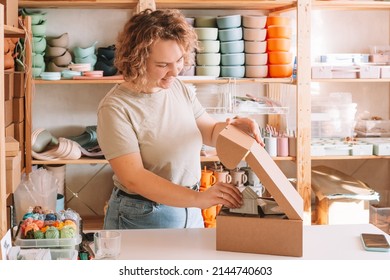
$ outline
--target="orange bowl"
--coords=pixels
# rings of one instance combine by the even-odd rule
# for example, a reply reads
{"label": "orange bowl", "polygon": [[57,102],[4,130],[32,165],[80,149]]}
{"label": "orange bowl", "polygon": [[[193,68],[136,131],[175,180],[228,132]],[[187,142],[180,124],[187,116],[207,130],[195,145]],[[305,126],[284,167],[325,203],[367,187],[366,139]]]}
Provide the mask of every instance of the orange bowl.
{"label": "orange bowl", "polygon": [[281,52],[278,51],[274,52],[268,52],[268,60],[269,64],[291,64],[292,62],[292,58],[293,56],[291,52]]}
{"label": "orange bowl", "polygon": [[293,72],[293,68],[292,64],[270,64],[268,67],[268,71],[269,77],[274,78],[284,78],[291,77]]}
{"label": "orange bowl", "polygon": [[267,38],[286,38],[290,39],[292,34],[292,28],[288,26],[284,25],[272,25],[267,28]]}
{"label": "orange bowl", "polygon": [[268,52],[277,51],[284,51],[286,52],[290,50],[291,41],[290,39],[282,38],[269,38],[271,39],[267,39],[267,48]]}
{"label": "orange bowl", "polygon": [[291,19],[290,17],[282,16],[268,16],[267,18],[266,27],[273,25],[290,25]]}

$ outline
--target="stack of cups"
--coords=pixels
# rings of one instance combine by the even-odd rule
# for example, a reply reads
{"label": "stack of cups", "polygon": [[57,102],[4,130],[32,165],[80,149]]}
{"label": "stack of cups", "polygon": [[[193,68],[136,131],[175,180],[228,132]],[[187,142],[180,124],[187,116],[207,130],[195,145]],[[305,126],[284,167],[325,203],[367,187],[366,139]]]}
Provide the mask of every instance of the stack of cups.
{"label": "stack of cups", "polygon": [[[192,64],[188,65],[184,65],[183,69],[182,70],[179,74],[179,76],[195,76],[195,60],[196,54],[194,50],[192,53],[191,51],[192,60],[193,58]],[[195,18],[193,17],[187,17],[186,19],[187,23],[193,27],[194,27],[195,22]]]}
{"label": "stack of cups", "polygon": [[95,70],[98,70],[103,71],[103,76],[111,76],[116,75],[118,71],[114,64],[115,57],[115,53],[116,49],[115,45],[111,45],[106,47],[101,47],[97,49],[97,61],[95,65]]}
{"label": "stack of cups", "polygon": [[96,44],[99,42],[95,41],[92,45],[86,47],[82,47],[78,46],[74,47],[73,52],[76,65],[77,64],[87,64],[91,65],[89,70],[93,70],[97,61],[97,55],[95,54],[96,50]]}
{"label": "stack of cups", "polygon": [[[211,207],[206,209],[202,209],[202,214],[204,222],[204,226],[207,228],[216,228],[216,224],[217,206],[213,206]],[[205,167],[203,168],[201,175],[200,190],[201,192],[206,190],[210,187],[216,183],[216,178],[213,171],[209,170]]]}
{"label": "stack of cups", "polygon": [[243,33],[241,25],[241,15],[229,15],[227,16],[217,16],[217,22],[219,39],[221,42],[221,50],[222,54],[221,63],[221,76],[226,77],[243,78],[245,75],[245,57],[244,50]]}
{"label": "stack of cups", "polygon": [[58,36],[48,37],[47,40],[47,47],[45,57],[47,61],[47,72],[61,72],[67,69],[68,65],[72,62],[72,57],[68,49],[69,36],[68,33],[64,33]]}
{"label": "stack of cups", "polygon": [[263,78],[267,77],[268,73],[268,69],[267,62],[268,56],[266,50],[266,39],[267,31],[266,26],[267,16],[259,15],[243,15],[243,35],[245,42],[245,69],[246,67],[245,76],[248,78]]}
{"label": "stack of cups", "polygon": [[197,76],[205,76],[220,77],[220,63],[221,59],[220,48],[218,38],[218,29],[216,26],[216,18],[208,16],[204,16],[200,17],[195,17],[195,32],[197,33],[199,42],[199,49],[196,55],[196,72],[195,70]]}
{"label": "stack of cups", "polygon": [[44,62],[44,58],[46,46],[46,22],[45,13],[38,11],[28,11],[23,8],[22,13],[23,15],[32,17],[31,18],[32,44],[32,73],[33,77],[39,77],[41,73],[45,71],[46,66]]}
{"label": "stack of cups", "polygon": [[267,38],[268,60],[268,67],[269,77],[274,78],[282,78],[291,77],[293,72],[293,56],[290,51],[292,31],[291,24],[290,25],[291,20],[289,17],[277,16],[269,16],[267,19]]}

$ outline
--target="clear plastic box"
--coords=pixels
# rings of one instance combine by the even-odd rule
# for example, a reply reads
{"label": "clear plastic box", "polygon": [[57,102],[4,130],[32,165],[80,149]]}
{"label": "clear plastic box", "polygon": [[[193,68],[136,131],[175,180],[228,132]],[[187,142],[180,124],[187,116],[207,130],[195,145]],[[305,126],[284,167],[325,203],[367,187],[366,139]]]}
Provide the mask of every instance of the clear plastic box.
{"label": "clear plastic box", "polygon": [[390,120],[358,120],[356,126],[355,125],[355,130],[359,135],[366,136],[382,136],[386,137],[390,136]]}
{"label": "clear plastic box", "polygon": [[389,190],[385,190],[380,192],[380,198],[379,202],[374,203],[370,204],[369,213],[369,222],[388,234],[390,234],[390,192]]}
{"label": "clear plastic box", "polygon": [[327,138],[332,137],[352,137],[354,134],[354,129],[355,121],[353,120],[346,121],[344,120],[332,120],[328,121],[312,121],[311,124],[311,132],[312,138],[319,138],[323,137]]}
{"label": "clear plastic box", "polygon": [[20,232],[19,234],[16,238],[15,243],[16,246],[20,246],[22,248],[66,248],[73,247],[73,248],[77,245],[81,243],[81,235],[76,236],[78,237],[73,238],[69,238],[49,239],[22,239],[20,236]]}
{"label": "clear plastic box", "polygon": [[50,249],[51,257],[52,260],[77,260],[78,256],[78,251],[74,249]]}

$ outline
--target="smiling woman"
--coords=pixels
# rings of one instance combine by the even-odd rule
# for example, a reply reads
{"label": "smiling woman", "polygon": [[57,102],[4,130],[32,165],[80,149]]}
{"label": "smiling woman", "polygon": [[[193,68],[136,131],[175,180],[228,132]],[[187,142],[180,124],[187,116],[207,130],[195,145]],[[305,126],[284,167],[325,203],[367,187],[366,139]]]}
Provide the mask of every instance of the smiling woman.
{"label": "smiling woman", "polygon": [[97,129],[99,145],[114,171],[114,181],[115,187],[110,198],[104,223],[105,229],[162,228],[176,228],[203,227],[204,223],[201,210],[219,204],[223,204],[231,208],[239,207],[242,203],[241,192],[231,184],[218,183],[203,192],[199,192],[199,184],[201,173],[199,158],[202,144],[214,146],[220,131],[230,122],[245,130],[255,134],[257,126],[252,119],[242,118],[218,123],[209,116],[198,100],[193,89],[176,78],[185,65],[193,65],[193,51],[197,49],[197,34],[178,10],[146,10],[131,18],[125,25],[118,37],[115,65],[123,75],[125,82],[114,87],[101,102],[98,109],[98,122]]}

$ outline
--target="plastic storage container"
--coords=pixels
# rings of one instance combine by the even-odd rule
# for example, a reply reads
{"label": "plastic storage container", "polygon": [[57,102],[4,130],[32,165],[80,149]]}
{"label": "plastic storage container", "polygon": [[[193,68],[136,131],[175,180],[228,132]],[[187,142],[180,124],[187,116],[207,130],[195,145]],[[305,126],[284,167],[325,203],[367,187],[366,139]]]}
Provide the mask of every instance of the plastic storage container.
{"label": "plastic storage container", "polygon": [[365,136],[378,136],[389,137],[390,135],[390,120],[358,120],[355,127],[355,131],[360,135]]}
{"label": "plastic storage container", "polygon": [[374,203],[371,204],[369,210],[369,222],[388,234],[390,234],[390,191],[387,190],[380,193],[380,198],[379,203],[374,204]]}
{"label": "plastic storage container", "polygon": [[22,248],[63,248],[74,247],[79,244],[80,244],[81,240],[81,235],[76,235],[78,236],[74,238],[70,238],[48,239],[21,239],[20,234],[16,237],[15,244],[16,246],[20,246]]}

